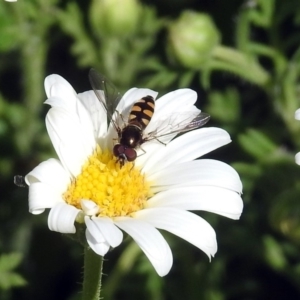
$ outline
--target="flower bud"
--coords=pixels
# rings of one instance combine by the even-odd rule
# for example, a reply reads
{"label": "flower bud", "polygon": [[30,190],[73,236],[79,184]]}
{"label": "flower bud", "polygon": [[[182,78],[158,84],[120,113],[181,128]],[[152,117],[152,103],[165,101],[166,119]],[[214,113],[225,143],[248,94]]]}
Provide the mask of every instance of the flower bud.
{"label": "flower bud", "polygon": [[168,46],[169,54],[185,67],[197,69],[205,64],[205,62],[209,60],[215,47],[219,44],[220,37],[219,32],[212,20],[208,15],[191,11],[186,11],[181,14],[178,20],[172,23],[169,28],[169,44]]}
{"label": "flower bud", "polygon": [[93,25],[96,30],[102,35],[122,36],[127,36],[132,34],[136,29],[138,25],[138,21],[140,12],[140,6],[137,0],[93,0],[90,11],[90,18]]}

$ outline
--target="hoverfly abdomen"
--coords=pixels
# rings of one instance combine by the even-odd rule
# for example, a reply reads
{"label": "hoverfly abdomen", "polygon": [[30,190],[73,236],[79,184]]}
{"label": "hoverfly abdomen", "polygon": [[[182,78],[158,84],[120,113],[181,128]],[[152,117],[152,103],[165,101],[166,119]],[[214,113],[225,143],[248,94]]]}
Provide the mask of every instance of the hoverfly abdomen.
{"label": "hoverfly abdomen", "polygon": [[155,103],[153,97],[148,95],[142,98],[136,102],[133,106],[129,115],[128,124],[136,125],[138,128],[139,126],[141,130],[144,130],[148,125],[154,113]]}

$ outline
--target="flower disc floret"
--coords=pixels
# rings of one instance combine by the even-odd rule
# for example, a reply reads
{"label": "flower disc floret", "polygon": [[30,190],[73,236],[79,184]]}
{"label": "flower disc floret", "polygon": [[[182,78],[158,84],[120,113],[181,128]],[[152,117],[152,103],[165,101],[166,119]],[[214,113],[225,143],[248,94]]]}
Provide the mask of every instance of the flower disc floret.
{"label": "flower disc floret", "polygon": [[127,163],[122,167],[110,151],[102,151],[99,146],[88,159],[84,165],[80,174],[72,181],[63,197],[67,203],[81,209],[81,199],[90,200],[96,203],[100,208],[98,216],[114,217],[123,216],[130,216],[131,213],[138,211],[144,208],[147,200],[151,195],[149,183],[145,180],[145,176],[135,167],[133,163]]}

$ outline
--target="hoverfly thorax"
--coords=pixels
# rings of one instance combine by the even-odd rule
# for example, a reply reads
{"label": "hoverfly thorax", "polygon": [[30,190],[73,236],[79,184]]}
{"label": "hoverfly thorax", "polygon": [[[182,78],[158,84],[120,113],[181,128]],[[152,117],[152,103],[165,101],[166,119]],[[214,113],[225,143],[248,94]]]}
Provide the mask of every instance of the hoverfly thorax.
{"label": "hoverfly thorax", "polygon": [[122,130],[121,135],[119,141],[120,144],[126,146],[126,147],[135,148],[139,145],[142,140],[142,129],[139,127],[135,125],[128,125]]}

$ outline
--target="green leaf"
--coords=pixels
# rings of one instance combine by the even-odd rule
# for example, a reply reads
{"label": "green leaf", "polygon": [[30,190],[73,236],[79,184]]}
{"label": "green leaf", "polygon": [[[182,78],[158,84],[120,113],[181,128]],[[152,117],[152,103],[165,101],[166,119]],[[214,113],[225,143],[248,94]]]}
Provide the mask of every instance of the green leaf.
{"label": "green leaf", "polygon": [[0,272],[7,271],[11,270],[15,268],[21,263],[22,259],[22,255],[19,253],[10,253],[8,254],[2,254],[0,258]]}
{"label": "green leaf", "polygon": [[16,273],[12,272],[9,272],[5,273],[0,273],[0,285],[1,289],[6,290],[7,290],[13,287],[18,287],[23,286],[27,284],[27,281],[20,275]]}
{"label": "green leaf", "polygon": [[268,235],[263,238],[263,240],[265,251],[265,256],[266,260],[274,269],[278,269],[279,270],[284,268],[287,264],[287,262],[281,246],[273,237]]}
{"label": "green leaf", "polygon": [[89,66],[94,64],[97,59],[95,48],[92,41],[88,35],[85,29],[83,18],[83,16],[80,9],[76,3],[73,2],[68,4],[66,10],[62,10],[58,11],[57,16],[62,30],[69,35],[74,39],[74,43],[72,46],[72,52],[78,57],[78,61],[81,66]]}
{"label": "green leaf", "polygon": [[240,135],[239,138],[239,142],[240,144],[244,149],[248,153],[255,158],[258,159],[262,160],[268,158],[274,154],[277,148],[276,144],[266,135],[264,133],[254,129],[250,129],[245,133]]}
{"label": "green leaf", "polygon": [[178,74],[170,72],[171,71],[165,70],[162,72],[158,73],[155,75],[151,76],[151,79],[148,80],[147,83],[148,88],[155,88],[153,89],[162,88],[166,88],[172,84],[177,78],[177,76]]}
{"label": "green leaf", "polygon": [[0,46],[0,51],[3,52],[11,50],[11,49],[19,44],[20,40],[20,35],[18,31],[18,26],[15,19],[10,7],[8,3],[1,1],[0,6],[0,35],[1,39]]}
{"label": "green leaf", "polygon": [[207,108],[208,113],[210,113],[213,118],[223,123],[234,123],[238,121],[241,112],[240,103],[240,98],[239,94],[235,88],[228,88],[225,92],[219,93],[221,92],[212,92],[209,96],[209,104]]}
{"label": "green leaf", "polygon": [[10,271],[12,270],[18,266],[21,262],[23,257],[20,253],[11,253],[7,254],[2,254],[0,258],[0,288],[4,290],[7,290],[13,287],[22,286],[26,285],[26,280],[20,275],[15,272]]}
{"label": "green leaf", "polygon": [[191,85],[191,83],[195,74],[195,72],[193,71],[185,71],[181,76],[179,79],[179,86],[177,87],[181,88],[185,88]]}

